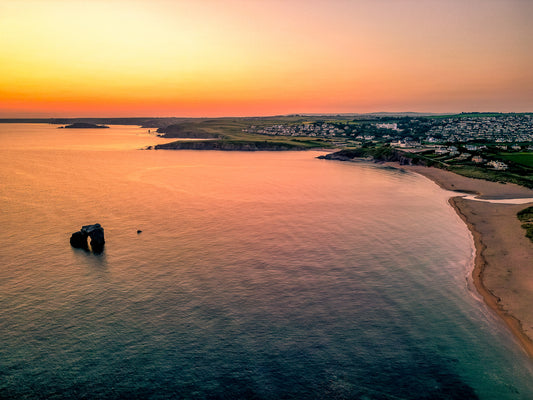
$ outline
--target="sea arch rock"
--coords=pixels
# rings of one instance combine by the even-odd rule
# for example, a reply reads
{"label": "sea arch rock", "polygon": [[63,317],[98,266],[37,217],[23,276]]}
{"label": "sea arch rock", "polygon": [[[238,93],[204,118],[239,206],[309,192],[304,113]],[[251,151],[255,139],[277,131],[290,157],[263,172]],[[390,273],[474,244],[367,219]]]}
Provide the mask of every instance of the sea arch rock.
{"label": "sea arch rock", "polygon": [[90,246],[94,253],[101,253],[103,250],[105,242],[104,231],[103,227],[97,223],[95,224],[82,226],[81,230],[72,234],[70,239],[70,243],[72,247],[85,249],[85,250],[89,250],[88,238],[91,237]]}

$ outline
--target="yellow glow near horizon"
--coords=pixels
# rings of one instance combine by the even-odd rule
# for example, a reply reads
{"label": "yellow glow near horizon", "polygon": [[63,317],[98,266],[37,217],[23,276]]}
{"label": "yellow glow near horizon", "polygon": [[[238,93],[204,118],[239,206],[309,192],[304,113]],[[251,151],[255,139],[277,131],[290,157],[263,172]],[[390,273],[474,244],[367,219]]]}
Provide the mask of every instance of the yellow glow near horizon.
{"label": "yellow glow near horizon", "polygon": [[187,1],[143,0],[121,1],[69,1],[3,0],[0,8],[0,116],[35,115],[242,115],[303,112],[452,111],[492,109],[502,111],[532,111],[533,79],[529,69],[533,62],[528,40],[533,34],[526,17],[533,9],[531,3],[515,0],[474,0],[465,5],[458,0],[436,0],[420,3],[413,0],[255,1],[234,0],[222,2],[209,0]]}

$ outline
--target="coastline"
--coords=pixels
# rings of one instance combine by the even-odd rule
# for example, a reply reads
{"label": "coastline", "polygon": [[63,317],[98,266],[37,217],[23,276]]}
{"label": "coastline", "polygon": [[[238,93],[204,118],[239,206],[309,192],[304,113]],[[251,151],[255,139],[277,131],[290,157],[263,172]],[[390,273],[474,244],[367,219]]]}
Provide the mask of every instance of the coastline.
{"label": "coastline", "polygon": [[[460,196],[454,196],[449,199],[449,203],[468,227],[473,237],[475,249],[474,267],[472,273],[473,283],[487,305],[499,315],[528,355],[533,359],[533,313],[530,309],[533,302],[533,269],[530,264],[533,259],[533,243],[526,236],[515,213],[533,204],[498,204],[465,199]],[[533,190],[518,185],[497,183],[464,177],[445,170],[428,167],[399,165],[394,162],[385,164],[420,174],[431,180],[445,190],[474,193],[483,199],[533,198]]]}
{"label": "coastline", "polygon": [[458,198],[449,198],[449,203],[460,217],[465,223],[473,236],[475,251],[474,267],[472,271],[472,277],[475,288],[489,307],[497,313],[518,340],[529,357],[533,358],[533,341],[526,333],[521,322],[518,318],[506,311],[501,303],[502,299],[496,296],[485,284],[483,280],[484,274],[487,267],[487,263],[484,256],[484,253],[487,247],[483,242],[481,233],[477,230],[474,224],[469,221],[467,215],[463,212],[458,203]]}

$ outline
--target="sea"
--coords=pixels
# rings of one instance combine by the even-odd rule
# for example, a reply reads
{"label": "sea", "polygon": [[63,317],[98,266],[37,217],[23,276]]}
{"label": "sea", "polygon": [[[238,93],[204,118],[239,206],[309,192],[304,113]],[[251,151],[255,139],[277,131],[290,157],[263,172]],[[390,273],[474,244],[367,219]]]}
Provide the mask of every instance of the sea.
{"label": "sea", "polygon": [[[533,363],[501,321],[483,302],[470,281],[474,248],[470,232],[448,203],[451,194],[420,175],[365,162],[347,163],[317,159],[320,151],[246,152],[143,150],[148,146],[167,141],[138,126],[112,126],[108,129],[61,129],[51,124],[0,124],[0,399],[533,399]],[[98,223],[104,228],[106,244],[102,254],[70,247],[69,237],[83,226]]]}

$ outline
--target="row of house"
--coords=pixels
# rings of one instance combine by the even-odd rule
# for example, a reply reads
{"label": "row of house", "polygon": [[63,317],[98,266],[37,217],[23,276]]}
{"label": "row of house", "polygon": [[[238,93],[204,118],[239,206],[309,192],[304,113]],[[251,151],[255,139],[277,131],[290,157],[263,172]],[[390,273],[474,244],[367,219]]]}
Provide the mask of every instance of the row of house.
{"label": "row of house", "polygon": [[257,126],[253,125],[248,128],[243,129],[244,132],[250,133],[270,135],[291,136],[346,136],[347,126],[343,128],[339,128],[331,124],[325,123],[320,124],[285,125],[281,124],[266,126]]}
{"label": "row of house", "polygon": [[475,140],[483,140],[499,142],[524,142],[533,141],[533,116],[526,114],[518,115],[506,115],[490,117],[455,118],[451,118],[440,120],[426,133],[427,141],[438,140],[434,137],[443,137],[446,141],[453,142],[463,142]]}

